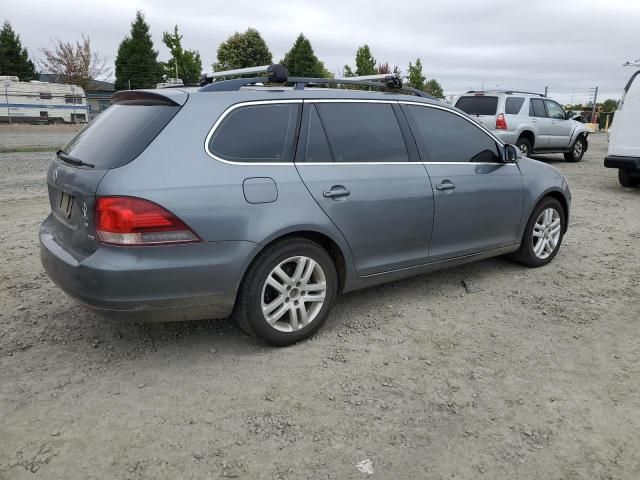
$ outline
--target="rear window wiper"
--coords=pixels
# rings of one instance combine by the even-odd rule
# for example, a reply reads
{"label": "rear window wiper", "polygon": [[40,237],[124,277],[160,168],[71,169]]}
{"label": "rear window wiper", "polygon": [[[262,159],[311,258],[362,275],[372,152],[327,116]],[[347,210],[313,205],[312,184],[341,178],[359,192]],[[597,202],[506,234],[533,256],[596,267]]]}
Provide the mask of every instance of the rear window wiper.
{"label": "rear window wiper", "polygon": [[86,166],[91,168],[95,168],[95,165],[81,160],[75,157],[68,154],[62,150],[58,150],[56,153],[57,157],[64,161],[66,163],[79,166]]}

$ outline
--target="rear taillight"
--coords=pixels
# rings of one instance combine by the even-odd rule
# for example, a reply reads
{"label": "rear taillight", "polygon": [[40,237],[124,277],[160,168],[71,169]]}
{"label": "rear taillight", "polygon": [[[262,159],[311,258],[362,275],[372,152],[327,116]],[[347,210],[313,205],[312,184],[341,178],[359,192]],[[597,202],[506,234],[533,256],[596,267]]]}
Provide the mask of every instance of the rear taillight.
{"label": "rear taillight", "polygon": [[119,245],[151,245],[177,243],[188,243],[201,241],[190,228],[174,215],[162,207],[150,201],[138,198],[114,196],[115,197],[98,197],[96,201],[95,214],[97,234],[102,242]]}
{"label": "rear taillight", "polygon": [[504,115],[505,114],[499,113],[496,119],[496,123],[495,128],[498,129],[502,129],[506,130],[507,128],[507,124]]}

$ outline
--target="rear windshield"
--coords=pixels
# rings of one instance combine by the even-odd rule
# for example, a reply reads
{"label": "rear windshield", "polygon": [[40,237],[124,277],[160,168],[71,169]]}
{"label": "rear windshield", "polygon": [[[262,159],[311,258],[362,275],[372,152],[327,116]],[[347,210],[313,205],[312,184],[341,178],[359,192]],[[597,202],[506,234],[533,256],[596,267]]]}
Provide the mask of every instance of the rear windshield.
{"label": "rear windshield", "polygon": [[120,167],[132,161],[145,149],[176,114],[181,107],[170,105],[114,104],[97,117],[71,140],[62,150],[68,154],[81,160],[93,164],[99,169],[108,169]]}
{"label": "rear windshield", "polygon": [[492,96],[467,96],[459,98],[455,106],[470,115],[495,115],[497,111],[498,97]]}

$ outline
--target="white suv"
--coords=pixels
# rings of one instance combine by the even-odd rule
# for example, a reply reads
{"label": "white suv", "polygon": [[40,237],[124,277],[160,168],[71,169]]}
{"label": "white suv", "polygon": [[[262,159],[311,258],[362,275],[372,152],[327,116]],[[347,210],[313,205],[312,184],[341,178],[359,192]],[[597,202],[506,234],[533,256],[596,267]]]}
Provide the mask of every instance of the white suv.
{"label": "white suv", "polygon": [[493,91],[470,91],[460,96],[455,105],[488,129],[506,143],[515,144],[524,155],[548,153],[563,153],[566,161],[577,162],[581,160],[588,147],[587,137],[588,131],[584,124],[570,118],[560,104],[540,94],[507,90]]}

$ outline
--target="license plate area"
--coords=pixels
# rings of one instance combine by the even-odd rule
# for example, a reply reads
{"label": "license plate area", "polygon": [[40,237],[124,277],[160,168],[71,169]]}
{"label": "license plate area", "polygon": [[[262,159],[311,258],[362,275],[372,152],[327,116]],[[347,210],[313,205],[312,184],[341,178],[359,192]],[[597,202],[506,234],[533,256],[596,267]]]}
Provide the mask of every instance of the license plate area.
{"label": "license plate area", "polygon": [[74,197],[64,192],[61,192],[60,197],[59,204],[58,206],[62,214],[68,219],[71,217],[74,200]]}

